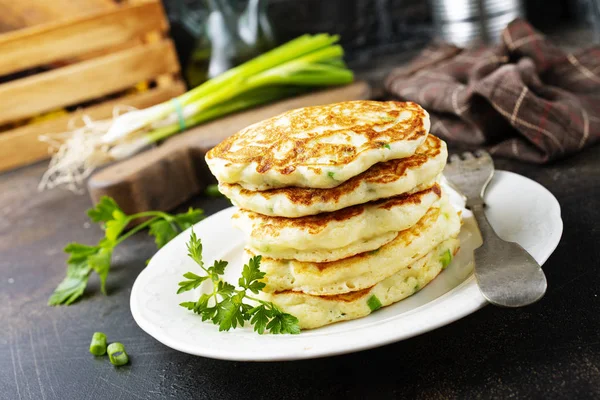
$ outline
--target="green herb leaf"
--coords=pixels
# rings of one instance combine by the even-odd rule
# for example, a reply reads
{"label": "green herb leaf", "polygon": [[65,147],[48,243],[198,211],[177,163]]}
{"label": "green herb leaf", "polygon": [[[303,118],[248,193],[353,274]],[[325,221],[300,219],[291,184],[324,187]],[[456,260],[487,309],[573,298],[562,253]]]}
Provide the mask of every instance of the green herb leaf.
{"label": "green herb leaf", "polygon": [[200,267],[204,269],[204,264],[202,258],[202,244],[200,239],[198,239],[194,231],[192,230],[189,241],[187,244],[188,256],[194,260]]}
{"label": "green herb leaf", "polygon": [[106,222],[105,227],[105,236],[108,241],[116,241],[119,236],[125,228],[131,221],[129,217],[120,210],[114,210],[113,213],[113,219]]}
{"label": "green herb leaf", "polygon": [[280,334],[285,333],[292,334],[296,334],[300,333],[300,329],[298,325],[298,319],[290,314],[284,313],[275,308],[274,307],[272,318],[269,322],[266,327],[270,333],[275,334]]}
{"label": "green herb leaf", "polygon": [[102,293],[106,295],[106,290],[105,286],[107,277],[110,269],[110,264],[112,253],[112,248],[101,248],[97,253],[89,256],[87,261],[90,267],[99,275],[101,282],[101,289]]}
{"label": "green herb leaf", "polygon": [[72,262],[68,264],[67,273],[66,277],[63,280],[56,288],[48,301],[48,305],[54,306],[57,305],[69,305],[71,304],[82,296],[87,285],[90,273],[92,269],[87,263],[85,259],[78,262]]}
{"label": "green herb leaf", "polygon": [[383,145],[383,147],[389,150],[391,150],[391,149],[390,145],[386,143],[386,144]]}
{"label": "green herb leaf", "polygon": [[219,281],[217,287],[216,293],[223,297],[228,297],[232,296],[235,290],[234,286],[228,283],[223,281]]}
{"label": "green herb leaf", "polygon": [[219,326],[219,331],[227,331],[238,326],[243,327],[245,319],[242,307],[242,300],[244,297],[244,292],[240,292],[235,295],[227,298],[221,302],[217,304],[217,314],[213,322],[218,322]]}
{"label": "green herb leaf", "polygon": [[192,226],[204,218],[204,213],[202,209],[189,208],[187,212],[174,215],[172,219],[179,227],[181,231],[185,230]]}
{"label": "green herb leaf", "polygon": [[212,197],[223,197],[223,194],[219,191],[218,184],[212,184],[207,186],[204,192],[207,196]]}
{"label": "green herb leaf", "polygon": [[173,224],[163,219],[161,219],[156,221],[151,224],[148,233],[155,238],[155,241],[157,248],[161,248],[175,237],[176,237],[179,232],[173,227]]}
{"label": "green herb leaf", "polygon": [[188,309],[189,310],[195,310],[196,306],[196,302],[193,302],[189,301],[187,302],[183,302],[179,304],[181,306]]}
{"label": "green herb leaf", "polygon": [[216,260],[213,265],[213,266],[208,268],[208,273],[211,274],[218,275],[223,275],[225,271],[226,266],[229,265],[227,261],[220,260]]}
{"label": "green herb leaf", "polygon": [[201,285],[204,280],[208,279],[208,276],[199,276],[191,272],[187,272],[183,276],[189,280],[179,282],[179,288],[176,293],[179,294],[191,290],[195,289]]}
{"label": "green herb leaf", "polygon": [[[68,255],[66,276],[58,286],[48,300],[49,305],[70,305],[84,294],[90,275],[93,270],[99,275],[101,283],[101,291],[106,294],[106,283],[110,268],[110,262],[114,248],[125,239],[140,230],[149,226],[158,248],[174,238],[179,231],[186,228],[199,221],[203,216],[202,210],[190,209],[185,213],[173,215],[158,211],[152,211],[131,215],[126,215],[112,198],[106,196],[101,198],[98,204],[87,212],[92,221],[102,223],[105,230],[105,237],[100,240],[96,246],[92,246],[78,243],[69,243],[64,250]],[[136,219],[142,217],[151,219],[136,226],[126,233],[123,232],[129,224]],[[201,248],[196,252],[201,255]]]}
{"label": "green herb leaf", "polygon": [[[202,249],[201,241],[192,230],[188,244],[188,255],[195,260],[207,275],[200,276],[191,272],[184,274],[185,281],[179,282],[178,294],[196,287],[209,278],[213,285],[212,293],[203,293],[196,302],[190,301],[179,303],[183,307],[201,315],[203,321],[209,320],[219,327],[219,331],[227,331],[238,326],[244,326],[245,321],[249,321],[255,332],[262,334],[267,330],[272,333],[300,333],[299,320],[290,314],[284,313],[273,304],[248,296],[247,291],[257,293],[264,288],[265,284],[259,281],[266,275],[260,269],[261,256],[252,257],[243,268],[242,275],[238,280],[239,290],[221,278],[228,263],[222,260],[214,261],[213,265],[207,269],[203,268]],[[255,308],[243,301],[249,300],[260,303]]]}
{"label": "green herb leaf", "polygon": [[249,260],[248,264],[244,265],[242,273],[242,277],[239,278],[238,285],[245,289],[249,290],[256,294],[265,287],[265,283],[259,282],[259,280],[265,277],[265,273],[260,271],[260,266],[261,256],[260,255],[253,257]]}
{"label": "green herb leaf", "polygon": [[103,196],[95,207],[87,211],[87,214],[93,222],[105,222],[109,221],[113,219],[113,212],[118,211],[122,212],[118,205],[112,198],[107,196]]}
{"label": "green herb leaf", "polygon": [[87,260],[88,256],[95,254],[100,250],[100,246],[90,246],[78,243],[70,243],[64,248],[64,252],[68,253],[70,256],[67,262],[70,263],[75,263]]}
{"label": "green herb leaf", "polygon": [[250,321],[253,326],[254,331],[262,335],[264,332],[269,321],[272,316],[271,310],[267,309],[266,305],[261,305],[254,308],[248,313],[252,316]]}

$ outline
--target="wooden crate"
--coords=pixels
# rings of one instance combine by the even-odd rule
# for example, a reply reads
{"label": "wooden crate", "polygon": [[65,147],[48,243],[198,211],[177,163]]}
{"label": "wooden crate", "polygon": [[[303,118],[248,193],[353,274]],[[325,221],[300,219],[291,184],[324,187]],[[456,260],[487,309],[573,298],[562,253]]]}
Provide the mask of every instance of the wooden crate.
{"label": "wooden crate", "polygon": [[[0,77],[9,76],[9,80],[0,84],[0,171],[6,170],[44,159],[49,157],[48,146],[37,138],[41,135],[66,131],[69,123],[76,115],[85,114],[95,119],[111,117],[114,106],[124,105],[142,108],[165,101],[186,91],[180,76],[180,70],[173,42],[167,37],[168,25],[160,0],[141,0],[116,3],[109,0],[95,0],[93,11],[79,13],[73,17],[38,24],[0,34]],[[13,79],[21,70],[30,72]],[[55,3],[69,3],[74,0],[61,0]],[[146,89],[139,90],[140,84],[148,85]],[[83,1],[77,0],[79,7]]]}

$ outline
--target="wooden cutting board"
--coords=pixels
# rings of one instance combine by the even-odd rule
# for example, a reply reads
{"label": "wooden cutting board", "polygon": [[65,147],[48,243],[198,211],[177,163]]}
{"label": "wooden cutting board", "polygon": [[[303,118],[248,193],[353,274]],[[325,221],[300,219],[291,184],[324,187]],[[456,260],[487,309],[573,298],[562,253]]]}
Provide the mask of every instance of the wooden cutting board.
{"label": "wooden cutting board", "polygon": [[151,210],[170,210],[202,191],[209,184],[215,182],[206,165],[204,158],[206,152],[232,134],[249,125],[291,109],[307,106],[362,99],[368,99],[371,94],[371,87],[365,82],[356,82],[349,85],[296,97],[231,115],[193,128],[168,140],[161,145],[121,162],[113,164],[92,175],[88,183],[89,192],[95,204],[103,195],[112,196],[127,214]]}

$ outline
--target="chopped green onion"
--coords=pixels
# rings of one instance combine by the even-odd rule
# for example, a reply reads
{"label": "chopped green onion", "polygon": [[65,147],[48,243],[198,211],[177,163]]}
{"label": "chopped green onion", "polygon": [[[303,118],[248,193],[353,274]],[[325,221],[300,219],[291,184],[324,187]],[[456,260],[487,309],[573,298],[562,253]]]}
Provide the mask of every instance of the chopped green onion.
{"label": "chopped green onion", "polygon": [[446,252],[441,256],[440,261],[442,264],[442,269],[445,269],[449,265],[452,260],[452,252],[451,254],[450,250],[446,250]]}
{"label": "chopped green onion", "polygon": [[107,350],[107,338],[105,334],[101,332],[94,332],[89,349],[91,354],[97,356],[101,356],[105,354]]}
{"label": "chopped green onion", "polygon": [[390,145],[386,143],[387,144],[385,144],[382,146],[389,150],[391,150],[391,149]]}
{"label": "chopped green onion", "polygon": [[373,295],[367,300],[367,304],[372,312],[377,310],[381,308],[382,306],[382,304],[378,298],[374,295]]}
{"label": "chopped green onion", "polygon": [[127,364],[129,360],[128,356],[122,343],[115,342],[108,345],[108,353],[110,361],[113,365],[117,366],[121,366]]}
{"label": "chopped green onion", "polygon": [[204,193],[208,196],[211,197],[222,197],[223,195],[219,190],[217,184],[212,184],[207,186]]}
{"label": "chopped green onion", "polygon": [[330,178],[335,180],[335,176],[334,178],[335,173],[331,171],[330,172],[329,170],[328,175]]}

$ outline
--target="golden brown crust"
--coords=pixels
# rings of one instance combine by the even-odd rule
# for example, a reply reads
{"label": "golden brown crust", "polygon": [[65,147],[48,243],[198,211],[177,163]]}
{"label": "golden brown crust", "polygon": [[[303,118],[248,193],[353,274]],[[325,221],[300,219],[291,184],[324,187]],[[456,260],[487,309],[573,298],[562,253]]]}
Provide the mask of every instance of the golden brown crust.
{"label": "golden brown crust", "polygon": [[[396,181],[406,174],[407,170],[417,168],[425,163],[430,159],[439,155],[442,150],[443,145],[441,140],[432,135],[428,135],[425,141],[417,150],[414,155],[406,158],[398,159],[376,164],[364,172],[350,179],[336,187],[327,189],[288,187],[260,191],[261,196],[268,198],[277,195],[284,195],[294,204],[309,206],[316,203],[337,203],[341,197],[348,193],[353,191],[363,182],[378,184],[384,184]],[[240,188],[240,196],[249,196],[256,193],[246,189]],[[234,186],[231,184],[221,184],[225,186]]]}
{"label": "golden brown crust", "polygon": [[[320,167],[342,166],[348,164],[364,151],[381,147],[399,141],[416,140],[428,134],[423,121],[427,118],[425,112],[417,103],[409,102],[349,101],[345,102],[292,110],[249,127],[228,138],[207,153],[207,159],[219,158],[232,163],[247,165],[256,162],[256,172],[263,174],[272,169],[283,175],[291,174],[299,164],[321,173]],[[360,135],[366,140],[358,147],[351,142],[351,136]],[[409,111],[411,115],[408,119],[397,120],[402,111]],[[340,138],[344,138],[349,143],[340,143]]]}
{"label": "golden brown crust", "polygon": [[[399,242],[404,246],[408,246],[412,241],[421,236],[423,231],[428,229],[438,218],[441,211],[440,208],[432,207],[427,212],[419,221],[417,224],[410,228],[400,232],[398,234],[392,241],[386,244],[379,249],[374,251],[379,251],[387,246],[398,246]],[[308,262],[303,265],[299,262],[296,268],[298,270],[297,273],[301,274],[302,270],[315,268],[322,272],[327,269],[344,268],[348,265],[347,261],[350,260],[355,261],[370,256],[372,252],[365,252],[340,260],[325,262]],[[254,253],[246,247],[246,251],[253,257]],[[266,260],[270,258],[262,256]]]}
{"label": "golden brown crust", "polygon": [[[441,187],[436,183],[431,187],[416,193],[404,194],[399,195],[389,198],[377,200],[369,203],[348,207],[341,210],[296,218],[291,218],[261,215],[257,213],[249,211],[244,211],[247,217],[252,220],[256,219],[260,219],[260,225],[261,235],[266,235],[276,237],[282,229],[288,228],[301,229],[305,230],[309,235],[315,235],[322,231],[332,221],[339,222],[348,220],[365,212],[365,206],[375,206],[379,208],[388,210],[394,207],[410,204],[420,204],[424,196],[433,193],[439,198],[441,197]],[[233,217],[237,217],[236,213]]]}
{"label": "golden brown crust", "polygon": [[274,295],[286,295],[284,294],[293,295],[299,295],[306,296],[317,297],[323,300],[341,302],[352,302],[362,297],[366,297],[369,293],[373,287],[371,287],[360,290],[341,294],[331,295],[316,295],[306,294],[302,292],[298,292],[290,290],[275,292]]}

